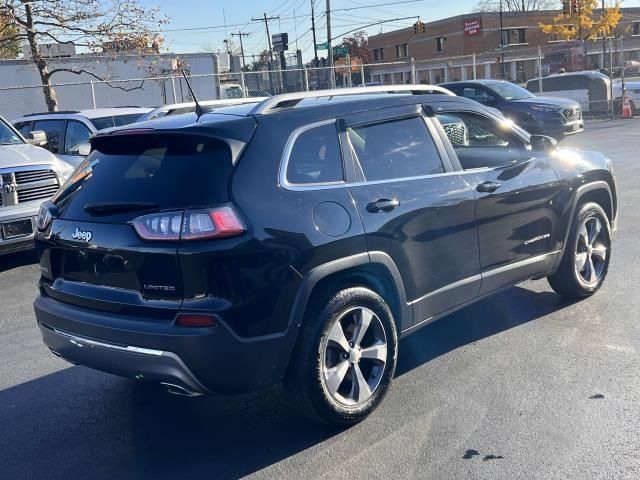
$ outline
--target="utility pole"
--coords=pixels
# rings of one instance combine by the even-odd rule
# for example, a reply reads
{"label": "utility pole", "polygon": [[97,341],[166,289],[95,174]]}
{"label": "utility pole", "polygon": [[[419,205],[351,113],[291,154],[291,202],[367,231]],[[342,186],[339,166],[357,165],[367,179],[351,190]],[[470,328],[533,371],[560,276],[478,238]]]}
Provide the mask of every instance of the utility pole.
{"label": "utility pole", "polygon": [[328,57],[330,70],[329,73],[329,88],[335,88],[335,79],[334,62],[332,46],[331,41],[331,20],[330,16],[331,10],[330,0],[326,0],[326,8],[327,30],[327,35]]}
{"label": "utility pole", "polygon": [[269,63],[268,74],[271,92],[273,95],[273,83],[272,78],[271,71],[273,67],[273,62],[272,49],[271,38],[268,24],[269,20],[279,20],[280,16],[275,16],[267,17],[267,13],[264,13],[262,18],[252,18],[252,21],[257,22],[264,22],[268,43],[269,59]]}
{"label": "utility pole", "polygon": [[500,0],[499,14],[500,30],[500,41],[501,63],[501,67],[502,79],[504,80],[505,76],[504,51],[504,40],[503,17],[503,2],[504,1]]}
{"label": "utility pole", "polygon": [[268,43],[268,47],[270,62],[271,63],[273,62],[272,49],[271,39],[268,22],[271,20],[279,20],[280,16],[275,16],[267,17],[267,13],[263,13],[263,17],[255,18],[250,19],[255,22],[264,22]]}
{"label": "utility pole", "polygon": [[[606,53],[607,49],[606,44],[606,36],[603,31],[602,34],[602,44],[603,54],[602,69],[606,69]],[[602,15],[604,18],[605,12],[605,0],[602,0]],[[611,71],[610,70],[609,75],[611,77],[613,72]]]}
{"label": "utility pole", "polygon": [[237,33],[231,33],[231,36],[235,36],[239,37],[240,45],[241,52],[242,64],[243,69],[246,69],[245,59],[245,55],[244,53],[242,37],[244,36],[248,36],[251,34],[240,31]]}
{"label": "utility pole", "polygon": [[314,67],[318,67],[318,60],[317,47],[316,34],[315,23],[314,8],[315,0],[311,0],[311,20],[312,26],[311,28],[313,37],[314,51]]}

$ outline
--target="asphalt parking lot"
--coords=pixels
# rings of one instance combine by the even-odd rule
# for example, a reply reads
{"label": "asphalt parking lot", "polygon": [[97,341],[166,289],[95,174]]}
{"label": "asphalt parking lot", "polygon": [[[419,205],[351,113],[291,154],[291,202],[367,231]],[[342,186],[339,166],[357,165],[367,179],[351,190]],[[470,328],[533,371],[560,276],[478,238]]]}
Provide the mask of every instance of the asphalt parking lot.
{"label": "asphalt parking lot", "polygon": [[[40,340],[31,305],[38,273],[32,253],[0,257],[0,479],[150,478],[293,478],[566,479],[640,479],[640,292],[635,280],[640,278],[640,165],[640,120],[588,122],[585,133],[568,139],[564,144],[604,152],[613,159],[619,188],[620,221],[608,277],[600,293],[587,300],[571,304],[553,293],[544,280],[528,282],[438,321],[401,342],[398,372],[394,384],[383,405],[367,421],[347,430],[318,426],[293,413],[281,388],[239,397],[205,397],[192,399],[170,396],[155,388],[71,365],[51,355]],[[242,362],[243,358],[230,358],[228,362]]]}

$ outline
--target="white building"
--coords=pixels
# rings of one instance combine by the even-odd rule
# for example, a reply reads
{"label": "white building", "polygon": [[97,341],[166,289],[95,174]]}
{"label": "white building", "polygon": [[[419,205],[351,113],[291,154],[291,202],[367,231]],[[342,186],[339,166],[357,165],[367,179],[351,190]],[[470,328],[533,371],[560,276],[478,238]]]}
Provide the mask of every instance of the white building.
{"label": "white building", "polygon": [[[53,75],[52,81],[60,110],[73,110],[100,107],[133,106],[146,106],[153,107],[166,103],[172,103],[192,100],[187,87],[177,70],[178,61],[186,65],[187,72],[193,75],[191,82],[199,99],[206,100],[219,98],[218,54],[204,53],[189,54],[167,54],[140,56],[79,55],[67,58],[48,59],[49,69],[62,68],[77,71],[83,70],[91,72],[109,82],[101,82],[95,77],[86,73],[59,72]],[[27,59],[13,60],[0,60],[0,115],[10,120],[23,115],[47,110],[38,72],[32,62]]]}

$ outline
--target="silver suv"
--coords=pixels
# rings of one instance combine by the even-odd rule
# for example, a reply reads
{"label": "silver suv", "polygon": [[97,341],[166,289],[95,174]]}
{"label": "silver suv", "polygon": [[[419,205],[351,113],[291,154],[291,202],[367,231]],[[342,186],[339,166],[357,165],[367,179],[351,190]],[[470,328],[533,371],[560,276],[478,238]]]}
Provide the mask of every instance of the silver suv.
{"label": "silver suv", "polygon": [[41,131],[45,133],[47,142],[45,148],[62,160],[74,167],[78,165],[84,158],[82,147],[87,144],[91,135],[103,129],[126,125],[137,121],[143,114],[147,113],[153,109],[142,107],[117,107],[71,111],[65,111],[31,114],[15,119],[12,123],[19,132],[26,137],[33,131]]}
{"label": "silver suv", "polygon": [[46,144],[44,132],[31,132],[32,137],[28,142],[8,123],[0,117],[0,254],[32,248],[35,220],[41,203],[50,198],[71,175],[73,168],[39,146]]}

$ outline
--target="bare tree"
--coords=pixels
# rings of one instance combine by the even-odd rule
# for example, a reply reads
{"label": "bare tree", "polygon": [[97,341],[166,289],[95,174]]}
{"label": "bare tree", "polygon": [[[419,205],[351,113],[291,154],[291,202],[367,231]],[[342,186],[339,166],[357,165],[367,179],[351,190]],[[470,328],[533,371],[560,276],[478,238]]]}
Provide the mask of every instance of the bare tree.
{"label": "bare tree", "polygon": [[85,73],[102,80],[97,74],[83,68],[59,68],[50,66],[50,60],[43,55],[39,45],[48,43],[71,44],[92,53],[107,51],[115,55],[122,54],[123,50],[139,53],[156,52],[163,39],[156,33],[167,20],[160,16],[157,8],[142,7],[137,0],[0,0],[0,17],[4,17],[13,31],[12,35],[0,39],[0,49],[11,42],[16,41],[27,44],[31,60],[38,70],[47,106],[49,111],[58,111],[58,104],[51,80],[56,73],[63,72],[73,73],[79,75]]}
{"label": "bare tree", "polygon": [[502,10],[509,12],[533,11],[558,9],[559,0],[501,0],[480,0],[475,9],[477,11],[484,11],[495,12],[500,10],[500,3],[502,3]]}

